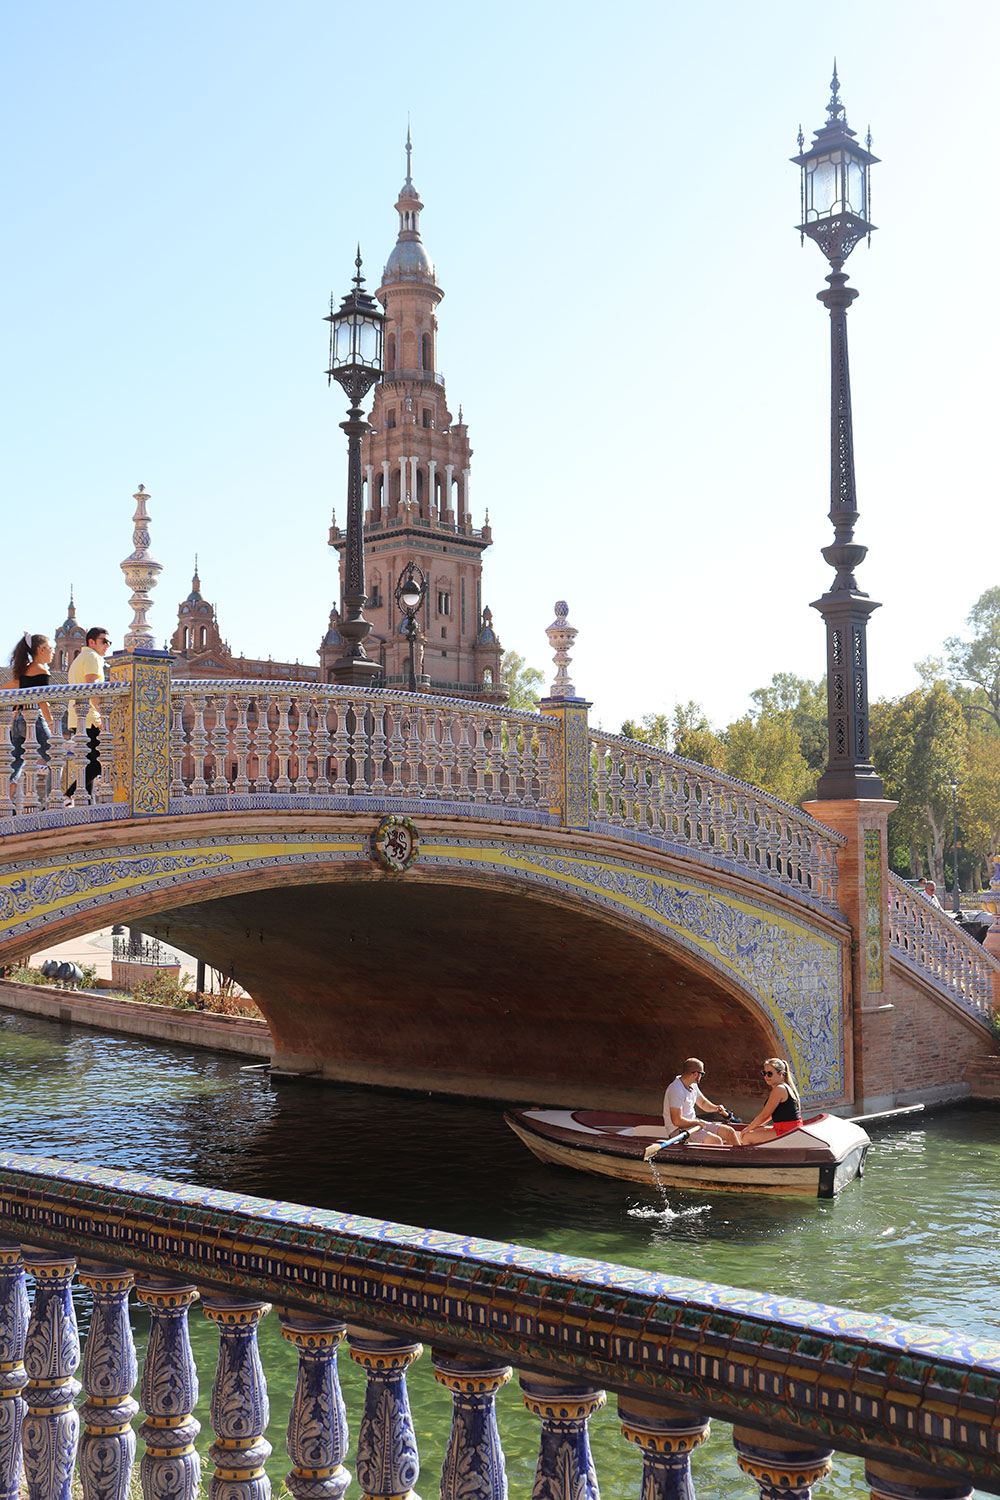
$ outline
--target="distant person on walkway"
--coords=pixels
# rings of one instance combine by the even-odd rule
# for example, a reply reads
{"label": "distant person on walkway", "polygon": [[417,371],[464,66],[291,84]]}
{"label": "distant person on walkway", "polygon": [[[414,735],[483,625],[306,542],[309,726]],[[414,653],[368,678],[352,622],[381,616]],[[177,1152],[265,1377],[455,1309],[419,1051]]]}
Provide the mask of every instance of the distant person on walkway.
{"label": "distant person on walkway", "polygon": [[706,1071],[703,1063],[697,1057],[684,1060],[681,1071],[666,1089],[663,1107],[664,1123],[676,1130],[691,1130],[689,1141],[698,1144],[723,1145],[738,1145],[739,1134],[728,1125],[713,1123],[709,1128],[699,1121],[697,1109],[710,1114],[723,1115],[727,1113],[724,1106],[715,1104],[706,1097],[699,1086]]}
{"label": "distant person on walkway", "polygon": [[[49,669],[53,655],[53,647],[47,636],[26,631],[17,643],[10,657],[11,685],[34,690],[43,688],[51,682]],[[11,775],[12,783],[20,777],[24,763],[24,746],[27,732],[24,712],[19,707],[11,726],[10,736],[14,754]],[[49,759],[48,746],[53,723],[51,709],[47,703],[41,703],[35,717],[34,732],[42,760],[47,763]]]}
{"label": "distant person on walkway", "polygon": [[941,904],[936,895],[936,884],[931,880],[927,879],[924,883],[924,887],[921,894],[927,899],[932,906],[942,910]]}
{"label": "distant person on walkway", "polygon": [[[112,642],[105,627],[93,627],[87,631],[85,649],[80,652],[68,668],[67,681],[74,685],[104,681],[104,657]],[[91,796],[93,783],[101,774],[99,747],[101,716],[95,700],[91,699],[86,718],[88,752],[85,776],[86,793]],[[67,712],[67,726],[70,731],[77,731],[77,717],[72,702]],[[67,796],[72,798],[78,784],[74,781],[67,791]]]}
{"label": "distant person on walkway", "polygon": [[790,1066],[785,1059],[769,1058],[763,1063],[762,1074],[769,1091],[768,1097],[759,1113],[741,1132],[740,1138],[743,1145],[761,1144],[788,1132],[801,1123],[801,1106],[798,1093],[792,1080]]}

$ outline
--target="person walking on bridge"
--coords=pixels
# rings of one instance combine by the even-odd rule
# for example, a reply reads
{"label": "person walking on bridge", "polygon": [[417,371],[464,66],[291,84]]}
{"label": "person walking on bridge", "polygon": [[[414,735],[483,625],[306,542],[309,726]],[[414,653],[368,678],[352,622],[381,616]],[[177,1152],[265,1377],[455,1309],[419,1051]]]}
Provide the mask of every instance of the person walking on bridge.
{"label": "person walking on bridge", "polygon": [[[104,678],[104,657],[112,642],[105,627],[92,627],[87,632],[85,649],[80,652],[68,668],[67,681],[72,684],[102,682]],[[91,796],[93,783],[101,774],[99,747],[101,716],[96,702],[91,698],[86,718],[88,752],[85,776],[86,793]],[[77,727],[77,715],[71,702],[67,715],[67,727],[73,732]],[[76,790],[76,781],[67,790],[67,797],[72,797]]]}

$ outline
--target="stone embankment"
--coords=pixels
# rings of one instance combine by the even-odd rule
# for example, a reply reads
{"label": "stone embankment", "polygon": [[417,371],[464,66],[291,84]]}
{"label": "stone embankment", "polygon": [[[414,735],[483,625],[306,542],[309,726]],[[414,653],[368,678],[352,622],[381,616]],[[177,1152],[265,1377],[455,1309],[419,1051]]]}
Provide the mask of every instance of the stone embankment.
{"label": "stone embankment", "polygon": [[67,991],[52,987],[0,980],[0,1007],[61,1021],[208,1049],[228,1052],[268,1061],[272,1051],[270,1032],[265,1021],[191,1011],[173,1010],[165,1006],[105,996],[93,991]]}
{"label": "stone embankment", "polygon": [[971,1098],[975,1100],[985,1100],[1000,1103],[1000,1055],[985,1055],[968,1062],[965,1072],[965,1078],[969,1085]]}

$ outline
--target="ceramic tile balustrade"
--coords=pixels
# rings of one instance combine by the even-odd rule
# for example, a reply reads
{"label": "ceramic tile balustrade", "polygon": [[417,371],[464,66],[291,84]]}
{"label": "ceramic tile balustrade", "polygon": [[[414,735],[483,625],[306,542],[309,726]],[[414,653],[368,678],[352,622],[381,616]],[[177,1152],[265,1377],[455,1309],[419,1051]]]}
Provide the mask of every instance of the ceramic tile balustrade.
{"label": "ceramic tile balustrade", "polygon": [[619,736],[591,731],[592,804],[595,824],[647,839],[655,845],[702,858],[837,910],[837,850],[846,842],[841,836],[789,804],[736,779],[686,759]]}
{"label": "ceramic tile balustrade", "polygon": [[891,954],[940,992],[947,995],[964,1009],[981,1020],[988,1020],[995,1005],[995,976],[1000,975],[1000,966],[994,957],[921,893],[891,872],[889,878],[889,946]]}
{"label": "ceramic tile balustrade", "polygon": [[[643,1454],[642,1500],[683,1500],[691,1491],[691,1453],[706,1439],[712,1415],[732,1422],[740,1467],[758,1484],[762,1500],[809,1500],[810,1486],[830,1471],[835,1449],[864,1456],[868,1483],[878,1500],[961,1500],[976,1486],[1000,1494],[1000,1344],[871,1315],[552,1253],[40,1158],[3,1153],[0,1162],[0,1467],[4,1500],[17,1500],[20,1470],[30,1500],[68,1500],[75,1459],[85,1500],[124,1500],[136,1449],[136,1359],[127,1310],[132,1289],[151,1317],[141,1386],[144,1500],[194,1500],[201,1479],[194,1411],[198,1386],[186,1319],[198,1297],[219,1333],[220,1355],[212,1386],[211,1500],[267,1500],[268,1397],[255,1331],[272,1304],[298,1356],[298,1377],[286,1438],[295,1500],[339,1500],[350,1483],[347,1415],[337,1376],[337,1350],[343,1338],[367,1375],[354,1463],[357,1482],[371,1500],[412,1497],[420,1466],[405,1372],[429,1342],[435,1375],[453,1394],[453,1420],[441,1484],[443,1500],[506,1500],[507,1484],[493,1398],[516,1366],[526,1407],[542,1422],[534,1500],[599,1500],[587,1419],[615,1391],[624,1434]],[[82,1363],[70,1289],[74,1274],[91,1290],[94,1309]],[[26,1271],[35,1284],[29,1308]]]}

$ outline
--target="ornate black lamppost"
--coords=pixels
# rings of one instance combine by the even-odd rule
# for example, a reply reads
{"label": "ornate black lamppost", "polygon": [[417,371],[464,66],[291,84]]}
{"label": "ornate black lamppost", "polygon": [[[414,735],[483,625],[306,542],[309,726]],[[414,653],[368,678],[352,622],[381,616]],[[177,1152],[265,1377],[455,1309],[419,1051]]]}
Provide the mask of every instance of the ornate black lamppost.
{"label": "ornate black lamppost", "polygon": [[831,588],[814,604],[825,620],[827,639],[828,725],[828,765],[817,786],[819,799],[882,799],[883,786],[870,761],[866,643],[867,618],[879,605],[858,588],[854,572],[868,550],[853,539],[857,514],[846,320],[846,311],[857,295],[841,268],[855,245],[876,227],[869,220],[869,169],[878,159],[855,142],[855,133],[847,125],[835,67],[827,118],[807,152],[800,128],[798,156],[792,159],[801,167],[801,235],[815,240],[831,264],[828,289],[816,294],[830,312],[832,369],[831,496],[830,519],[835,529],[835,542],[821,550],[824,558],[837,572]]}
{"label": "ornate black lamppost", "polygon": [[348,436],[348,479],[345,575],[339,631],[345,643],[344,655],[330,668],[333,680],[344,685],[370,687],[379,675],[380,665],[367,657],[363,643],[372,626],[362,615],[366,600],[363,529],[361,439],[368,428],[360,404],[381,375],[385,315],[363,287],[360,249],[357,253],[355,283],[336,312],[331,295],[330,311],[325,320],[331,324],[328,384],[335,378],[347,394],[350,404],[347,421],[340,424]]}
{"label": "ornate black lamppost", "polygon": [[958,786],[958,780],[953,778],[950,783],[953,805],[953,911],[956,916],[960,915],[961,909],[958,864],[959,845],[958,836],[957,794]]}
{"label": "ornate black lamppost", "polygon": [[411,692],[416,692],[415,653],[415,643],[418,632],[416,617],[427,591],[427,580],[419,565],[411,561],[407,565],[400,577],[394,591],[394,595],[398,608],[406,614],[406,632],[409,645],[409,688]]}

